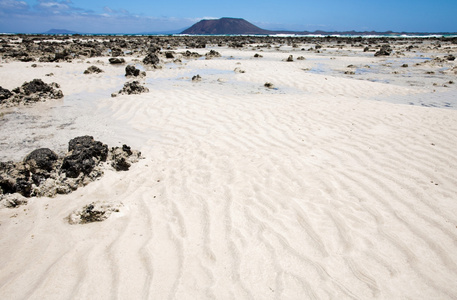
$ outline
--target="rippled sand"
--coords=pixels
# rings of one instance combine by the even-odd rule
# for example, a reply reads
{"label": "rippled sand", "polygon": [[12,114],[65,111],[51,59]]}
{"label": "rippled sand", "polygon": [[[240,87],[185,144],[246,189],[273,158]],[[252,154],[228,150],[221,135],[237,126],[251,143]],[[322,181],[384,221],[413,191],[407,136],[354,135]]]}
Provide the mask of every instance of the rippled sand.
{"label": "rippled sand", "polygon": [[[427,78],[413,77],[421,86],[411,86],[390,73],[382,76],[388,83],[345,75],[337,71],[351,62],[364,65],[375,59],[368,56],[309,55],[302,61],[286,62],[289,50],[262,52],[263,58],[253,58],[254,51],[217,48],[222,58],[193,60],[147,72],[145,83],[150,93],[111,98],[110,93],[119,90],[125,81],[123,68],[100,64],[105,74],[83,75],[88,63],[47,64],[31,69],[27,63],[5,63],[0,72],[5,87],[12,88],[36,77],[60,83],[66,97],[59,103],[38,103],[32,107],[18,108],[3,117],[1,134],[9,141],[1,143],[1,158],[20,159],[37,145],[63,149],[67,140],[83,132],[107,143],[126,143],[141,151],[145,158],[126,172],[107,171],[104,177],[73,193],[52,198],[32,198],[27,206],[0,210],[0,299],[294,299],[457,299],[457,151],[457,110],[423,107],[420,101],[429,105],[455,92],[455,88],[434,87]],[[94,201],[122,204],[119,211],[103,222],[71,226],[66,219],[71,212]],[[323,73],[309,71],[318,57],[325,64]],[[38,138],[30,144],[22,144],[31,131]],[[26,127],[30,123],[50,125],[41,129]],[[191,77],[198,73],[203,79],[192,83]],[[264,82],[272,82],[276,89],[264,88]],[[393,104],[384,100],[402,103],[412,102],[417,105]],[[34,121],[16,121],[34,115]],[[51,79],[43,76],[52,70],[55,74]],[[58,113],[54,116],[47,115],[51,108]],[[233,72],[238,67],[245,73]],[[210,50],[198,49],[202,54]]]}

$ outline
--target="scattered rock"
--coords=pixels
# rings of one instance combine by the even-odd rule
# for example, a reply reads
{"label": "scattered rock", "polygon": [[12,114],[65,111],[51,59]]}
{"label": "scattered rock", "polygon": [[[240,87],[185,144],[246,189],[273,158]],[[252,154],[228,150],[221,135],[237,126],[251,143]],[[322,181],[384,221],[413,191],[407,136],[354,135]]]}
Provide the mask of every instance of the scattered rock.
{"label": "scattered rock", "polygon": [[72,178],[77,178],[82,173],[86,175],[90,174],[96,165],[107,160],[108,147],[100,142],[95,140],[90,136],[82,136],[70,140],[69,144],[68,153],[64,159],[61,167],[61,171],[66,174],[67,177]]}
{"label": "scattered rock", "polygon": [[349,75],[355,75],[355,72],[353,71],[345,71],[344,74]]}
{"label": "scattered rock", "polygon": [[270,89],[274,89],[274,87],[273,83],[269,82],[266,82],[264,85],[265,87]]}
{"label": "scattered rock", "polygon": [[201,76],[198,74],[192,77],[192,81],[196,82],[197,81],[201,81],[202,77],[201,79]]}
{"label": "scattered rock", "polygon": [[66,194],[97,179],[103,175],[103,162],[107,161],[116,171],[127,171],[132,164],[138,162],[142,154],[126,145],[108,150],[107,145],[95,140],[90,136],[82,136],[70,140],[67,154],[61,158],[49,148],[43,148],[32,151],[22,162],[0,162],[0,206],[7,207],[15,207],[27,202],[23,197],[42,196],[52,197],[58,194]]}
{"label": "scattered rock", "polygon": [[56,83],[46,84],[40,79],[35,79],[30,82],[26,82],[20,87],[16,88],[11,91],[6,89],[0,88],[0,103],[8,106],[12,106],[17,105],[22,103],[27,104],[36,102],[41,101],[45,101],[48,99],[59,99],[63,97],[63,94],[61,90],[56,90],[61,87]]}
{"label": "scattered rock", "polygon": [[109,61],[110,64],[123,64],[125,63],[125,59],[124,58],[120,58],[114,57],[116,58],[110,58]]}
{"label": "scattered rock", "polygon": [[149,92],[149,90],[148,88],[141,85],[139,81],[131,81],[133,82],[128,82],[124,84],[124,86],[118,93],[114,93],[110,96],[115,97],[118,95],[123,94],[131,95],[132,94],[139,94]]}
{"label": "scattered rock", "polygon": [[111,166],[117,171],[125,171],[129,170],[130,166],[138,161],[141,155],[141,153],[137,151],[133,150],[128,146],[124,144],[122,147],[115,147],[111,149],[110,154],[110,160],[112,161]]}
{"label": "scattered rock", "polygon": [[409,67],[409,65],[405,63],[404,65],[403,63],[401,67],[405,68]]}
{"label": "scattered rock", "polygon": [[257,53],[253,55],[255,56],[253,57],[258,58],[262,58],[263,56]]}
{"label": "scattered rock", "polygon": [[236,73],[245,73],[245,71],[237,67],[234,69],[235,74]]}
{"label": "scattered rock", "polygon": [[90,66],[89,68],[84,71],[84,74],[102,73],[104,71],[96,66]]}
{"label": "scattered rock", "polygon": [[374,56],[376,57],[379,56],[388,56],[392,53],[392,49],[391,49],[390,45],[382,45],[379,51],[375,52]]}
{"label": "scattered rock", "polygon": [[3,88],[0,85],[0,103],[1,103],[5,100],[11,97],[12,95],[13,97],[13,93],[7,89]]}
{"label": "scattered rock", "polygon": [[454,61],[455,60],[455,56],[451,54],[451,55],[446,56],[445,58],[449,61]]}
{"label": "scattered rock", "polygon": [[160,63],[160,59],[158,57],[155,53],[150,53],[143,59],[143,63],[148,65],[152,65],[154,66],[159,64]]}
{"label": "scattered rock", "polygon": [[207,59],[210,59],[216,57],[221,57],[221,54],[218,52],[214,50],[210,50],[210,52],[206,54],[205,55]]}
{"label": "scattered rock", "polygon": [[123,54],[123,53],[122,49],[118,48],[114,48],[112,49],[111,50],[111,56],[113,57],[122,56]]}
{"label": "scattered rock", "polygon": [[57,154],[48,148],[41,148],[33,151],[28,155],[26,157],[23,161],[31,167],[32,172],[36,173],[38,169],[39,170],[43,170],[49,172],[54,168],[58,158]]}
{"label": "scattered rock", "polygon": [[289,56],[286,61],[289,62],[293,62],[294,60],[293,59],[293,55],[289,55]]}
{"label": "scattered rock", "polygon": [[135,77],[140,75],[140,70],[135,67],[136,66],[131,65],[127,65],[125,69],[126,72],[125,76],[127,77],[131,76]]}
{"label": "scattered rock", "polygon": [[112,212],[119,212],[119,208],[122,207],[122,203],[114,204],[97,202],[93,202],[73,212],[68,216],[68,222],[73,225],[78,224],[85,224],[95,222],[100,222],[106,220],[110,216]]}
{"label": "scattered rock", "polygon": [[165,54],[165,57],[168,59],[173,59],[174,57],[173,52],[169,51],[168,50]]}
{"label": "scattered rock", "polygon": [[12,194],[0,195],[0,208],[4,207],[7,208],[15,208],[22,205],[26,205],[28,203],[28,199],[20,194],[18,193],[14,193]]}
{"label": "scattered rock", "polygon": [[187,58],[198,58],[202,56],[203,55],[198,54],[200,53],[194,52],[190,52],[188,49],[186,52],[182,53],[183,56]]}
{"label": "scattered rock", "polygon": [[297,60],[305,60],[305,57],[304,56],[301,56],[297,57]]}

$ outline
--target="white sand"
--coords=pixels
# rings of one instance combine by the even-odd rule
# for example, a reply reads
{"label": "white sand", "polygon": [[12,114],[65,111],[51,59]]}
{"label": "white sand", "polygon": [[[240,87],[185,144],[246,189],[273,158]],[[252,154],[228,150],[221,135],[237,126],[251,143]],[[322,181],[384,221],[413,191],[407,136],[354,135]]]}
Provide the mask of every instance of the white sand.
{"label": "white sand", "polygon": [[[109,98],[110,93],[119,90],[124,81],[122,68],[100,66],[106,73],[98,75],[81,75],[88,64],[46,64],[25,74],[21,73],[28,64],[18,63],[4,64],[0,71],[3,87],[12,88],[36,77],[60,83],[66,98],[85,91],[107,91],[93,106],[99,108],[73,120],[73,129],[46,138],[54,145],[64,146],[67,140],[84,131],[111,145],[115,141],[128,144],[142,151],[145,158],[126,172],[107,171],[104,177],[71,194],[50,198],[32,198],[27,206],[0,210],[0,299],[407,299],[457,299],[457,111],[370,101],[376,96],[399,98],[429,91],[422,89],[303,72],[308,61],[284,62],[285,53],[263,53],[264,58],[252,59],[252,53],[225,49],[221,59],[190,61],[185,65],[148,72],[146,81],[150,94]],[[72,212],[94,201],[123,204],[122,209],[103,222],[71,226],[65,218]],[[202,75],[202,81],[193,83],[189,79],[196,74]],[[278,90],[263,88],[266,81],[272,82]],[[246,71],[242,74],[233,73],[235,67]],[[52,70],[54,77],[41,77]],[[103,117],[95,124],[99,112]]]}

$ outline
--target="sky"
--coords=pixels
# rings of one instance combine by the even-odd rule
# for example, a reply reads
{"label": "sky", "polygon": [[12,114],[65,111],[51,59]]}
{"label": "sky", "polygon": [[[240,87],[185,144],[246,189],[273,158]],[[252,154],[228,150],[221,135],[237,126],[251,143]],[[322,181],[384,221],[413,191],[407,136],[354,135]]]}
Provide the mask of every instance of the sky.
{"label": "sky", "polygon": [[411,32],[457,32],[457,0],[384,0],[380,1],[364,0],[238,0],[223,1],[205,0],[200,1],[164,0],[122,0],[65,0],[61,1],[51,0],[0,0],[0,33],[41,33],[53,29],[64,29],[84,33],[136,33],[182,31],[202,19],[215,19],[223,17],[242,18],[264,29],[277,30],[310,31],[320,30],[327,31],[382,31]]}

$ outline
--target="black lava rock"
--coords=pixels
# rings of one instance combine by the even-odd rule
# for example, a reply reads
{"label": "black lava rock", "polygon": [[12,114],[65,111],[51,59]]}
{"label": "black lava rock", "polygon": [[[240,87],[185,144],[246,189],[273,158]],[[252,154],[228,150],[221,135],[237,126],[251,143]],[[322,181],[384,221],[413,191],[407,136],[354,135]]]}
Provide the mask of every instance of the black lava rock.
{"label": "black lava rock", "polygon": [[54,164],[58,159],[58,157],[56,153],[55,153],[51,150],[47,148],[41,148],[33,151],[28,155],[25,157],[24,162],[31,166],[35,169],[41,169],[47,171],[52,171]]}
{"label": "black lava rock", "polygon": [[114,57],[116,58],[110,58],[109,61],[110,64],[121,64],[125,63],[125,59],[121,58]]}
{"label": "black lava rock", "polygon": [[131,65],[127,65],[125,69],[126,73],[125,76],[133,76],[135,77],[140,75],[140,70]]}
{"label": "black lava rock", "polygon": [[4,100],[5,100],[12,96],[13,94],[8,89],[2,88],[0,85],[0,103]]}
{"label": "black lava rock", "polygon": [[146,64],[156,65],[160,63],[160,59],[158,57],[155,53],[150,53],[143,59],[143,63]]}
{"label": "black lava rock", "polygon": [[108,150],[107,145],[94,140],[92,136],[82,136],[70,140],[68,149],[69,153],[64,159],[61,167],[61,171],[66,174],[67,177],[74,178],[78,177],[81,173],[88,175],[100,161],[106,161]]}

